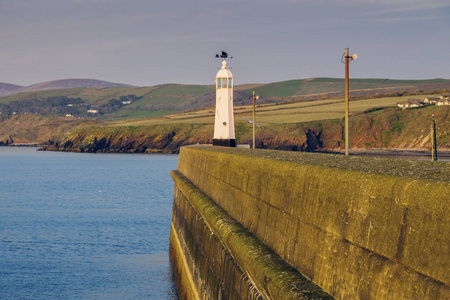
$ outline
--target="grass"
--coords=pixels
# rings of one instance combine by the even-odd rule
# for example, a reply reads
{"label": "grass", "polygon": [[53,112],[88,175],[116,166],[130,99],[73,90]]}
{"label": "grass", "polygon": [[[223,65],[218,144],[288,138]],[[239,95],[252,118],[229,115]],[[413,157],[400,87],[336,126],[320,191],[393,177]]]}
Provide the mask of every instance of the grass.
{"label": "grass", "polygon": [[[115,118],[124,119],[133,119],[150,118],[154,118],[175,113],[174,111],[149,111],[133,110],[130,110],[126,111],[120,111],[117,113],[117,117],[113,117]],[[106,120],[108,119],[107,117]]]}
{"label": "grass", "polygon": [[[421,83],[444,83],[450,81],[447,79],[441,79],[441,78],[422,80],[400,80],[385,78],[387,79],[379,78],[365,78],[361,79],[355,78],[357,79],[352,79],[350,80],[354,82],[371,83],[387,83],[406,84],[408,85],[414,83],[414,84]],[[335,82],[337,81],[344,82],[344,78],[333,78],[323,77],[319,77],[317,78],[309,79],[310,82]]]}
{"label": "grass", "polygon": [[[193,95],[213,90],[213,87],[197,86],[187,86],[171,84],[157,87],[135,88],[74,89],[69,90],[49,91],[37,93],[42,97],[46,97],[62,93],[68,96],[75,97],[90,98],[93,102],[97,99],[118,98],[122,95],[134,94],[143,98],[125,107],[119,111],[114,119],[126,119],[149,118],[143,120],[121,121],[119,126],[126,126],[125,123],[154,125],[159,123],[205,124],[214,122],[214,107],[179,113],[165,110],[158,112],[154,112],[142,110],[146,105],[173,104],[181,103],[190,99],[189,95]],[[344,99],[330,99],[326,100],[306,101],[286,104],[273,104],[273,103],[257,105],[256,114],[256,122],[263,127],[275,123],[293,123],[342,118],[344,113]],[[413,96],[404,96],[402,97],[392,97],[356,100],[350,102],[350,114],[360,113],[371,109],[383,107],[395,107],[397,103]],[[272,88],[276,87],[279,93],[282,88],[291,91],[299,86],[303,88],[310,83],[326,85],[328,81],[334,84],[335,79],[317,78],[302,84],[297,80],[277,84],[272,84]],[[235,106],[235,123],[248,122],[243,117],[252,119],[252,106]],[[258,92],[263,91],[267,86],[259,87]],[[373,79],[374,85],[381,80]],[[107,116],[105,120],[110,120],[111,116]],[[429,95],[421,95],[421,99]],[[172,96],[183,94],[186,96]]]}
{"label": "grass", "polygon": [[141,109],[145,108],[146,105],[167,104],[181,103],[188,100],[187,98],[177,97],[168,97],[156,96],[154,97],[148,96],[145,97],[140,99],[134,102],[127,107],[129,107],[137,109],[141,108]]}
{"label": "grass", "polygon": [[[331,100],[305,101],[287,104],[267,104],[257,105],[256,112],[256,122],[264,127],[273,124],[295,123],[344,118],[344,99],[333,99]],[[158,118],[142,120],[135,120],[117,123],[118,126],[141,126],[161,124],[176,124],[180,123],[185,124],[203,124],[214,123],[214,107],[194,111],[177,113]],[[405,96],[358,100],[350,101],[350,111],[351,115],[364,112],[368,109],[390,107],[396,107],[397,102],[400,102],[411,97]],[[242,117],[252,119],[252,105],[234,107],[235,124],[249,122]],[[383,110],[375,110],[372,114],[379,114]]]}
{"label": "grass", "polygon": [[[309,82],[304,84],[296,91],[294,95],[305,95],[326,93],[333,92],[344,92],[345,87],[343,81],[337,81],[331,82]],[[365,82],[360,82],[350,81],[349,86],[351,91],[355,92],[359,90],[376,89],[384,89],[394,88],[398,89],[399,85],[397,84],[385,84]],[[404,87],[413,87],[413,85],[404,85]]]}
{"label": "grass", "polygon": [[139,97],[146,95],[152,91],[157,87],[115,87],[113,88],[86,88],[80,89],[77,93],[72,95],[72,97],[79,97],[91,103],[101,104],[106,102],[111,99],[120,99],[121,96],[133,95],[133,94]]}
{"label": "grass", "polygon": [[64,96],[72,98],[76,98],[78,97],[90,103],[104,103],[113,98],[119,99],[121,96],[125,96],[133,94],[139,97],[146,95],[158,88],[156,87],[116,87],[112,88],[83,88],[65,89],[44,91],[24,93],[5,97],[0,97],[0,103],[8,103],[13,101],[35,99],[44,99],[55,96]]}
{"label": "grass", "polygon": [[121,96],[134,95],[138,97],[144,97],[133,106],[135,107],[150,104],[179,103],[183,102],[193,97],[201,96],[207,93],[211,93],[216,90],[211,86],[191,85],[183,85],[170,84],[166,85],[149,87],[125,87],[103,88],[83,88],[65,89],[44,91],[25,93],[4,97],[0,97],[0,103],[9,103],[15,101],[21,100],[38,99],[42,100],[54,96],[64,96],[72,98],[80,98],[91,104],[101,104],[105,103],[111,99],[120,99]]}
{"label": "grass", "polygon": [[[260,87],[255,88],[254,90],[256,94],[262,97],[285,97],[293,95],[294,93],[299,87],[302,84],[303,80],[290,80],[281,82],[273,83]],[[242,92],[249,93],[247,94],[252,94],[253,90],[243,90]]]}
{"label": "grass", "polygon": [[[448,80],[400,80],[378,79],[350,79],[349,85],[351,91],[374,89],[374,90],[379,89],[402,88],[418,88],[418,85],[422,83],[433,83],[448,82]],[[335,92],[344,92],[344,79],[336,78],[315,78],[306,80],[293,95],[305,95]]]}
{"label": "grass", "polygon": [[[335,92],[344,92],[344,78],[325,78],[316,78],[301,80],[293,80],[268,84],[261,87],[257,87],[251,90],[243,90],[243,92],[250,94],[255,90],[256,94],[263,97],[284,97],[326,93]],[[373,89],[376,90],[378,89],[383,90],[390,89],[401,90],[402,88],[421,89],[421,84],[444,83],[449,83],[449,80],[445,79],[415,80],[402,80],[380,79],[370,79],[350,79],[350,88],[352,91]]]}
{"label": "grass", "polygon": [[215,88],[210,86],[194,85],[185,85],[171,84],[167,84],[169,85],[164,85],[154,90],[151,94],[152,96],[161,95],[175,95],[193,97],[197,97],[203,95],[207,93],[211,93],[215,92]]}

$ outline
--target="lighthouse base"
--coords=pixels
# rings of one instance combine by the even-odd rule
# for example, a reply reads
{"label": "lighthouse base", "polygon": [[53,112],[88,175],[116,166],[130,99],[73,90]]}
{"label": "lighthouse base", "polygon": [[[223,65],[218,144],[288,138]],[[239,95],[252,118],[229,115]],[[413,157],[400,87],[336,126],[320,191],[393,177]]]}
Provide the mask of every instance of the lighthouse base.
{"label": "lighthouse base", "polygon": [[217,146],[232,147],[236,147],[236,139],[213,139],[213,146]]}

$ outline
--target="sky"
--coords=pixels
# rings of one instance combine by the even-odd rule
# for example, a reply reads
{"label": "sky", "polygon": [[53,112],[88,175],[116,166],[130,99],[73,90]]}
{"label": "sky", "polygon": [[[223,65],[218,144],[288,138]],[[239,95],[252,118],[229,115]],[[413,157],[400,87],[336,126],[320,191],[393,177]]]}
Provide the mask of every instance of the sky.
{"label": "sky", "polygon": [[344,77],[344,66],[340,60],[346,47],[351,54],[358,53],[358,58],[350,63],[350,78],[420,79],[450,78],[450,0],[188,0],[0,0],[0,82],[22,85],[28,85],[51,80],[74,78],[89,78],[141,86],[150,86],[167,83],[192,84],[213,84],[220,62],[214,55],[224,50],[234,58],[227,60],[236,84],[273,82],[318,77]]}

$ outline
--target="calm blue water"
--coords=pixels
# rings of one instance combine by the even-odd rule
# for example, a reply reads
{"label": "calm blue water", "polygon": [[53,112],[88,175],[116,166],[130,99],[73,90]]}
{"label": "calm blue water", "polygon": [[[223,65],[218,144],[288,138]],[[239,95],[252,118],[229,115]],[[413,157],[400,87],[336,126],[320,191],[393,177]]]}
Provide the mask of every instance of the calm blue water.
{"label": "calm blue water", "polygon": [[86,154],[50,152],[37,152],[35,148],[0,147],[0,299],[177,299],[168,253],[173,186],[169,171],[176,168],[178,155]]}

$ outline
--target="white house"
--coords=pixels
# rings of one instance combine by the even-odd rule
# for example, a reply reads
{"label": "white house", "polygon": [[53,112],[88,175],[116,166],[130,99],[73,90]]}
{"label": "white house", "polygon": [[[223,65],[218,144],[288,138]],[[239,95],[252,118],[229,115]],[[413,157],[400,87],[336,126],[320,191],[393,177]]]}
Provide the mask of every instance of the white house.
{"label": "white house", "polygon": [[435,105],[439,106],[450,105],[450,100],[448,99],[441,99],[437,101]]}
{"label": "white house", "polygon": [[420,99],[408,99],[405,101],[397,103],[397,106],[401,108],[404,110],[408,108],[416,108],[422,106],[423,106]]}
{"label": "white house", "polygon": [[435,104],[438,100],[442,99],[439,97],[427,97],[423,99],[422,102],[428,104]]}

